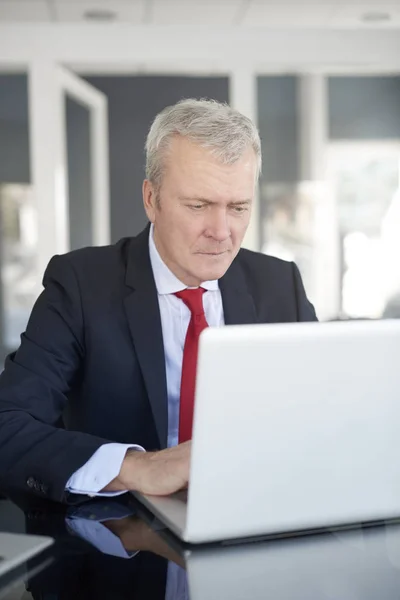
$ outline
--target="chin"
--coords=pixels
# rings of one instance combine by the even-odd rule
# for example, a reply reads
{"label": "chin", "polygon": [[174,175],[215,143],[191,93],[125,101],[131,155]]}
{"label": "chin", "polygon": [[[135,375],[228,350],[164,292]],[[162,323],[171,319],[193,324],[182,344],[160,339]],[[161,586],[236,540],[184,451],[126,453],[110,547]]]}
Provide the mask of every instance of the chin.
{"label": "chin", "polygon": [[217,280],[221,278],[226,272],[230,266],[232,261],[230,256],[225,256],[222,260],[217,258],[211,258],[203,259],[200,264],[197,265],[197,269],[191,271],[199,281],[208,281]]}
{"label": "chin", "polygon": [[217,280],[221,278],[226,272],[229,267],[229,265],[225,265],[217,268],[205,269],[202,272],[200,277],[201,281],[208,281]]}

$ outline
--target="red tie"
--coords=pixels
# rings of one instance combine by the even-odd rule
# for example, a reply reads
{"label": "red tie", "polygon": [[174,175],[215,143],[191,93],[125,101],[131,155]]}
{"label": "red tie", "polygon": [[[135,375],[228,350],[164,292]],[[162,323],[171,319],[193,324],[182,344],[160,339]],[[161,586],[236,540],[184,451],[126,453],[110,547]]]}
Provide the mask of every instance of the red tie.
{"label": "red tie", "polygon": [[198,347],[200,333],[208,326],[205,316],[202,298],[205,289],[201,288],[187,289],[174,294],[185,303],[191,312],[191,317],[186,336],[183,355],[180,400],[179,439],[179,444],[191,439],[193,418],[195,387]]}

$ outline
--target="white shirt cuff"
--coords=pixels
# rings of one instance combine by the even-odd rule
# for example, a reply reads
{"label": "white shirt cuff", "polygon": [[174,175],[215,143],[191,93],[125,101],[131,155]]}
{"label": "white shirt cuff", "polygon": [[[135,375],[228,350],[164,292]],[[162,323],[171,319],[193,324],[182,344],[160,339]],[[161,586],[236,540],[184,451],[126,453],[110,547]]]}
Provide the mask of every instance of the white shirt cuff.
{"label": "white shirt cuff", "polygon": [[105,487],[119,474],[123,460],[128,449],[132,448],[138,451],[146,451],[140,445],[130,444],[108,443],[101,446],[86,463],[71,476],[66,485],[66,490],[71,493],[93,496],[103,496],[107,497],[120,495],[128,491],[106,492],[99,492]]}

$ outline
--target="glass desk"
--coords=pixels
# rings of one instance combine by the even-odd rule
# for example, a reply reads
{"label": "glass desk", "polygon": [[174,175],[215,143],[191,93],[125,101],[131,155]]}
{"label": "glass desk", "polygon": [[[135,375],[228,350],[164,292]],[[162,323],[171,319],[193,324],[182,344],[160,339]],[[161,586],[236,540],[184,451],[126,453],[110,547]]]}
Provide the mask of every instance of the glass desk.
{"label": "glass desk", "polygon": [[[10,526],[9,530],[51,536],[56,540],[52,547],[20,568],[0,579],[0,600],[78,600],[82,599],[133,600],[262,600],[266,599],[281,600],[297,599],[312,600],[392,600],[400,598],[400,524],[392,522],[370,527],[360,527],[349,530],[332,531],[300,537],[258,541],[237,545],[213,545],[196,548],[183,546],[156,521],[141,511],[132,496],[125,495],[113,500],[100,499],[72,507],[21,499],[16,503],[23,511],[20,528]],[[1,500],[0,512],[11,500]]]}

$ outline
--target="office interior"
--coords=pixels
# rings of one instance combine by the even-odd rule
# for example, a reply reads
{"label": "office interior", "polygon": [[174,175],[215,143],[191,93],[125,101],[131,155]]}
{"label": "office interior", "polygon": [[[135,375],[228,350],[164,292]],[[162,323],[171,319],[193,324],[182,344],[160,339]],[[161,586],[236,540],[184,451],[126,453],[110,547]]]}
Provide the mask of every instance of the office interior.
{"label": "office interior", "polygon": [[144,172],[144,140],[153,116],[165,106],[186,97],[206,97],[228,102],[256,121],[262,138],[263,168],[252,218],[244,246],[298,263],[307,292],[321,320],[400,317],[400,203],[399,180],[400,134],[400,6],[382,7],[378,1],[367,6],[354,2],[283,2],[227,0],[128,0],[124,2],[100,1],[95,9],[93,3],[43,0],[0,2],[0,364],[17,345],[40,287],[44,270],[51,256],[89,245],[107,244],[138,233],[146,222],[140,193]]}
{"label": "office interior", "polygon": [[114,243],[122,237],[137,235],[147,223],[140,194],[144,171],[144,140],[153,117],[164,107],[186,97],[208,97],[229,103],[257,122],[262,138],[263,167],[245,247],[297,262],[307,291],[320,320],[400,318],[400,188],[400,3],[382,3],[282,0],[137,0],[89,2],[85,0],[0,0],[0,371],[7,354],[15,350],[41,288],[42,275],[51,256],[81,247]]}

